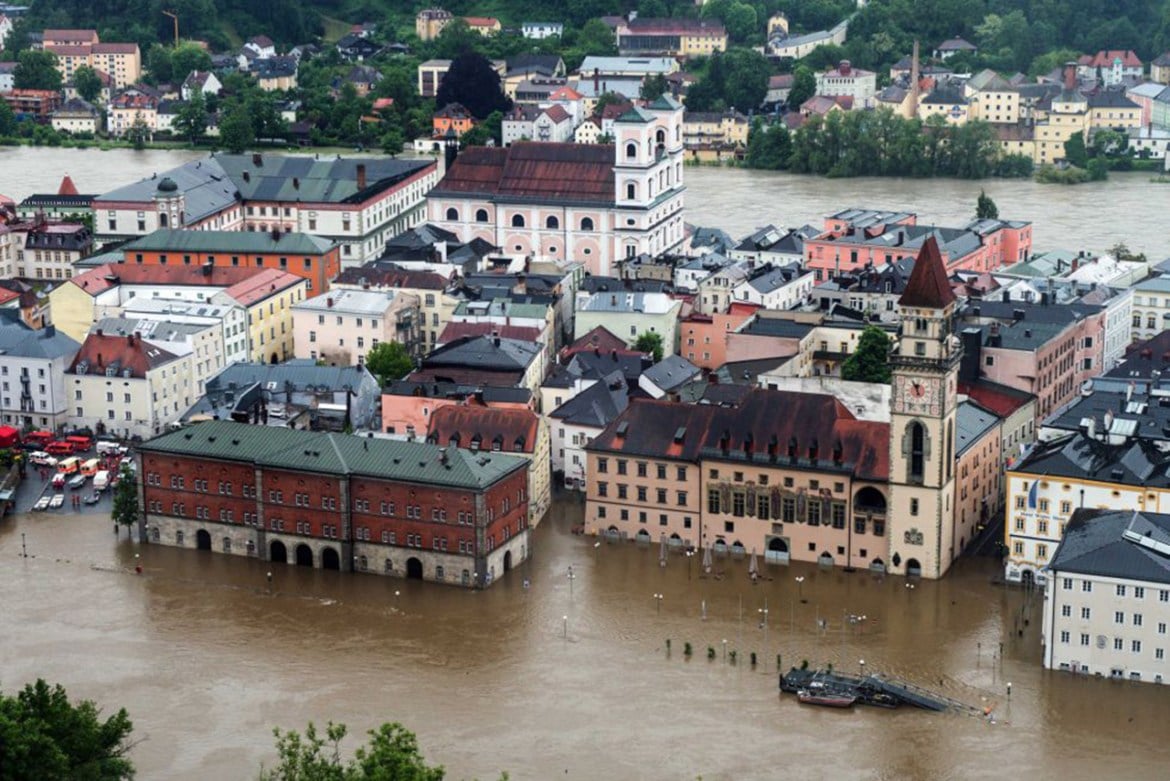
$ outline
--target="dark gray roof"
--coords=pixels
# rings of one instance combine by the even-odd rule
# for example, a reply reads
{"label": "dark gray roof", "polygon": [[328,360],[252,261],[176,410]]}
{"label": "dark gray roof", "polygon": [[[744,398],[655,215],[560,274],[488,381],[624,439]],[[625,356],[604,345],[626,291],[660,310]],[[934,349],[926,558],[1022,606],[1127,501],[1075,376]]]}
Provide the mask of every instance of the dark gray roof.
{"label": "dark gray roof", "polygon": [[1164,443],[1170,442],[1170,396],[1158,396],[1152,399],[1144,393],[1145,385],[1130,395],[1126,392],[1124,380],[1109,384],[1112,388],[1102,389],[1103,382],[1097,380],[1093,391],[1087,396],[1080,396],[1075,402],[1049,417],[1044,423],[1045,428],[1074,432],[1079,430],[1091,419],[1098,431],[1104,430],[1107,419],[1110,429],[1123,435]]}
{"label": "dark gray roof", "polygon": [[1077,509],[1066,524],[1064,536],[1049,565],[1050,570],[1064,574],[1079,574],[1158,583],[1170,583],[1170,515],[1143,512],[1094,509]]}
{"label": "dark gray roof", "polygon": [[423,359],[423,369],[449,366],[504,371],[524,371],[539,355],[543,349],[540,344],[513,339],[484,336],[460,337],[433,351]]}
{"label": "dark gray roof", "polygon": [[802,272],[799,262],[784,266],[779,266],[768,264],[753,270],[748,277],[747,283],[754,289],[763,294],[771,292],[787,284],[798,277]]}
{"label": "dark gray roof", "polygon": [[790,338],[802,338],[815,328],[814,324],[802,323],[780,318],[762,317],[757,315],[739,329],[739,333]]}
{"label": "dark gray roof", "polygon": [[280,364],[269,364],[242,362],[229,365],[218,375],[207,382],[208,389],[216,387],[226,388],[233,382],[240,388],[257,382],[271,392],[280,392],[286,390],[290,382],[293,390],[299,391],[309,388],[324,388],[331,392],[341,392],[347,389],[358,390],[365,381],[372,381],[372,375],[363,367],[348,367],[320,366],[308,359],[290,361]]}
{"label": "dark gray roof", "polygon": [[1170,455],[1162,452],[1149,440],[1123,440],[1122,444],[1112,445],[1081,431],[1068,436],[1037,445],[1014,467],[1013,471],[1037,475],[1097,480],[1101,482],[1144,487],[1170,487]]}
{"label": "dark gray roof", "polygon": [[97,202],[112,201],[148,202],[154,198],[161,180],[167,177],[176,183],[179,192],[184,195],[186,221],[192,222],[219,212],[240,201],[240,190],[221,166],[218,158],[212,157],[189,162],[168,171],[162,176],[156,176],[112,190],[95,198]]}
{"label": "dark gray roof", "polygon": [[383,390],[385,394],[404,396],[420,396],[430,398],[453,399],[464,399],[474,396],[480,396],[485,403],[513,403],[526,404],[531,400],[532,394],[527,388],[457,384],[453,382],[439,381],[424,382],[408,380],[399,380],[393,382]]}
{"label": "dark gray roof", "polygon": [[550,417],[558,419],[570,424],[600,428],[604,428],[626,409],[629,403],[628,388],[620,373],[615,371],[575,396],[550,413]]}
{"label": "dark gray roof", "polygon": [[62,357],[70,358],[80,350],[80,343],[51,325],[38,330],[30,328],[22,322],[8,322],[0,321],[0,355],[7,357],[54,359]]}
{"label": "dark gray roof", "polygon": [[956,433],[955,454],[959,456],[971,446],[981,439],[985,433],[999,423],[999,417],[969,400],[959,404],[956,410]]}
{"label": "dark gray roof", "polygon": [[666,357],[658,363],[643,371],[642,375],[660,389],[666,392],[672,391],[693,379],[700,373],[700,369],[690,362],[678,355],[672,355]]}
{"label": "dark gray roof", "polygon": [[[220,154],[214,158],[235,184],[244,199],[273,202],[357,203],[415,174],[433,163],[428,160],[411,160],[375,157],[353,158],[265,155],[261,156]],[[358,190],[358,165],[365,165],[366,188]]]}

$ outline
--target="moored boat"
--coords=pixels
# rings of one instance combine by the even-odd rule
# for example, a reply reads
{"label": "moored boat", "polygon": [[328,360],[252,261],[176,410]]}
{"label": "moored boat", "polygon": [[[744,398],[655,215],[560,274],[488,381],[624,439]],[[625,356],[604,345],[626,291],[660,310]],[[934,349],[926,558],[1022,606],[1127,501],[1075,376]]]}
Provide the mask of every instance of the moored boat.
{"label": "moored boat", "polygon": [[824,689],[818,691],[803,689],[796,693],[799,703],[839,708],[850,708],[856,701],[856,696],[844,693],[839,693]]}

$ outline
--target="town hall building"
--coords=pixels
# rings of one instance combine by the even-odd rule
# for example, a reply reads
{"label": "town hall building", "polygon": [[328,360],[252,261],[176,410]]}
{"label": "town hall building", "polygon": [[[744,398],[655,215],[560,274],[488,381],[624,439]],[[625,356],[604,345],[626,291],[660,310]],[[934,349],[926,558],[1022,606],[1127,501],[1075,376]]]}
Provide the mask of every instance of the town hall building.
{"label": "town hall building", "polygon": [[658,255],[675,247],[684,240],[684,202],[682,105],[665,95],[643,107],[633,107],[615,119],[613,145],[530,142],[517,142],[506,148],[472,147],[459,154],[440,183],[427,194],[427,221],[457,234],[462,242],[483,239],[507,254],[523,255],[544,261],[581,261],[593,275],[611,275],[618,260],[644,254]]}

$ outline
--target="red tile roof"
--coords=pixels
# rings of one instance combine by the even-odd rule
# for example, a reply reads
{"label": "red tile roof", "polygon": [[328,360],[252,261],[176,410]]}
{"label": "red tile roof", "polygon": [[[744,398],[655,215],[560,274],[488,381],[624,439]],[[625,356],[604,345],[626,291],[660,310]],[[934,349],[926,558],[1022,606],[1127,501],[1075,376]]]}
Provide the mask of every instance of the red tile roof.
{"label": "red tile roof", "polygon": [[597,326],[584,334],[562,350],[562,355],[566,357],[578,352],[599,350],[605,352],[615,351],[628,352],[626,342],[602,326]]}
{"label": "red tile roof", "polygon": [[507,148],[489,147],[472,147],[459,155],[443,179],[433,191],[433,195],[470,195],[486,198],[524,198],[550,202],[597,203],[612,204],[614,200],[614,146],[563,143],[517,142]]}
{"label": "red tile roof", "polygon": [[539,416],[530,410],[457,405],[444,405],[433,411],[428,424],[428,436],[441,446],[450,445],[453,438],[457,438],[456,446],[470,449],[472,441],[478,437],[480,450],[492,450],[497,441],[501,452],[516,452],[533,453],[536,445],[539,422]]}
{"label": "red tile roof", "polygon": [[[855,477],[883,482],[889,477],[889,423],[859,420],[839,401],[830,395],[755,389],[736,407],[718,407],[655,401],[635,400],[587,449],[653,457],[726,459],[742,462],[749,448],[756,462],[770,463],[774,454],[777,465],[787,464],[789,444],[794,445],[797,460],[803,469],[833,468],[836,449],[843,465],[849,465]],[[675,431],[685,429],[682,443],[675,442]],[[626,422],[625,435],[619,435],[617,429]],[[811,463],[814,449],[816,464]]]}
{"label": "red tile roof", "polygon": [[557,103],[543,110],[543,111],[552,121],[558,124],[570,120],[571,116],[565,108]]}
{"label": "red tile roof", "polygon": [[1078,64],[1092,67],[1111,68],[1115,59],[1121,59],[1123,67],[1134,68],[1143,68],[1143,63],[1133,50],[1102,50],[1093,55],[1084,55],[1078,59]]}
{"label": "red tile roof", "polygon": [[302,277],[277,269],[262,269],[247,278],[227,287],[224,293],[245,307],[249,306],[279,292],[304,282]]}
{"label": "red tile roof", "polygon": [[677,18],[637,18],[627,22],[626,27],[631,35],[696,35],[700,34],[721,36],[726,35],[725,27],[716,20],[707,19]]}
{"label": "red tile roof", "polygon": [[974,382],[959,381],[957,393],[965,395],[980,405],[1002,418],[1009,416],[1035,398],[1032,394],[985,380]]}
{"label": "red tile roof", "polygon": [[91,295],[96,295],[118,284],[153,284],[228,287],[244,281],[256,275],[256,269],[243,267],[220,267],[123,264],[105,264],[73,277],[68,283],[75,284]]}
{"label": "red tile roof", "polygon": [[334,281],[334,285],[358,285],[375,289],[384,288],[399,288],[443,290],[450,284],[450,280],[435,272],[409,269],[392,269],[372,267],[351,267],[343,271]]}
{"label": "red tile roof", "polygon": [[96,332],[88,335],[69,367],[68,373],[76,373],[78,364],[85,360],[88,374],[105,374],[108,368],[112,368],[120,375],[126,369],[130,369],[132,378],[144,378],[147,371],[162,365],[177,358],[177,356],[163,349],[144,342],[134,334],[125,336],[107,335]]}
{"label": "red tile roof", "polygon": [[494,27],[500,24],[498,19],[491,17],[476,17],[470,16],[468,17],[463,17],[463,21],[470,27]]}
{"label": "red tile roof", "polygon": [[899,300],[899,305],[912,307],[942,309],[956,300],[941,255],[936,239],[931,235],[923,244],[904,292]]}
{"label": "red tile roof", "polygon": [[99,39],[97,31],[92,29],[45,29],[42,36],[44,41],[65,41],[91,43],[97,42]]}
{"label": "red tile roof", "polygon": [[79,193],[73,181],[70,176],[66,174],[62,180],[58,190],[58,195],[78,195]]}
{"label": "red tile roof", "polygon": [[93,54],[133,54],[138,52],[138,45],[133,43],[99,43],[92,47]]}
{"label": "red tile roof", "polygon": [[534,342],[541,337],[541,329],[525,326],[503,325],[487,322],[450,322],[443,328],[436,342],[443,345],[459,338],[466,337],[497,335],[503,338],[508,338]]}

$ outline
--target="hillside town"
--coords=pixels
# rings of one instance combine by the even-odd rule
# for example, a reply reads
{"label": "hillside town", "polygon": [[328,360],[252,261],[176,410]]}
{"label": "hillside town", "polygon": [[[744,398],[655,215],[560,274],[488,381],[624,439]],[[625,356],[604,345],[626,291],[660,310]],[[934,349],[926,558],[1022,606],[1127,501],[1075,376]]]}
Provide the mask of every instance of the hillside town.
{"label": "hillside town", "polygon": [[[275,599],[273,571],[388,585],[386,616],[401,616],[400,590],[411,580],[435,598],[562,600],[564,593],[533,588],[529,577],[549,538],[594,562],[608,550],[649,551],[622,564],[651,595],[656,617],[666,597],[656,584],[673,558],[709,587],[749,561],[748,587],[779,580],[795,590],[784,609],[794,638],[800,618],[841,657],[871,619],[804,599],[804,573],[827,573],[841,582],[896,583],[899,596],[947,582],[975,559],[995,564],[950,598],[1020,608],[992,630],[1051,674],[1170,684],[1170,260],[1130,250],[1131,234],[1099,247],[1073,231],[1035,234],[1035,215],[981,193],[962,220],[943,220],[909,193],[913,175],[1099,182],[1108,170],[1170,172],[1170,52],[1144,62],[1131,48],[1060,57],[1043,73],[978,66],[985,25],[976,39],[914,40],[883,73],[839,57],[854,36],[853,12],[814,30],[781,12],[758,19],[750,36],[703,12],[653,17],[636,11],[590,20],[606,44],[586,47],[564,21],[505,22],[432,6],[414,13],[414,30],[355,23],[333,40],[290,45],[249,36],[238,48],[181,38],[178,13],[165,58],[91,29],[26,29],[23,8],[0,4],[0,145],[71,145],[78,142],[184,146],[182,156],[143,176],[89,177],[79,171],[52,170],[55,190],[0,194],[0,520],[100,517],[105,536],[134,545],[125,573],[143,575],[147,551],[257,569],[224,588]],[[742,205],[752,230],[736,231],[728,214],[695,218],[696,165],[904,177],[879,196],[866,185],[803,225],[801,204],[761,199]],[[801,703],[952,702],[880,675],[774,667]],[[976,661],[1011,705],[1003,640],[971,635]],[[563,580],[570,608],[556,607],[556,632],[567,649],[575,577],[570,563]],[[765,598],[747,609],[772,673]],[[533,50],[492,57],[466,42],[522,41]],[[988,726],[999,723],[995,703],[962,706]],[[907,634],[923,618],[910,607],[888,622]],[[847,133],[875,140],[829,161]]]}

